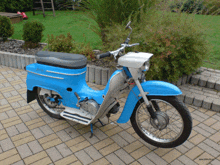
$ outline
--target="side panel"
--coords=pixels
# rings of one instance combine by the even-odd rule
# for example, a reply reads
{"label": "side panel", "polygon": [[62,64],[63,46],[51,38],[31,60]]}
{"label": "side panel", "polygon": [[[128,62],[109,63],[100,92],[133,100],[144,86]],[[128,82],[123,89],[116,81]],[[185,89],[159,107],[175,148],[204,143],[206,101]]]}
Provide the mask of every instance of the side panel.
{"label": "side panel", "polygon": [[[34,87],[39,87],[55,91],[60,94],[63,99],[63,105],[66,106],[74,108],[79,109],[76,105],[77,101],[78,101],[74,93],[75,92],[77,92],[81,99],[80,101],[84,100],[87,96],[89,100],[90,99],[94,99],[98,104],[102,104],[103,100],[104,100],[102,96],[107,94],[109,87],[110,79],[120,71],[116,70],[112,75],[107,84],[105,89],[101,90],[94,90],[88,86],[85,80],[86,71],[86,67],[82,69],[70,69],[62,68],[51,66],[44,65],[35,63],[36,64],[31,64],[26,67],[27,73],[28,71],[26,83],[27,85],[27,90],[29,90],[28,94],[33,91]],[[68,91],[67,88],[71,88],[72,90],[73,91]],[[34,95],[33,97],[29,99],[29,101],[34,99]]]}
{"label": "side panel", "polygon": [[[27,73],[28,71],[26,82],[27,86],[27,90],[32,91],[34,87],[39,87],[44,88],[49,90],[53,90],[60,94],[63,99],[63,105],[75,108],[79,108],[77,107],[76,106],[77,99],[73,92],[78,92],[83,84],[85,83],[86,67],[81,69],[70,69],[62,68],[51,66],[34,63],[35,64],[31,64],[26,67]],[[71,90],[73,91],[68,91],[69,88],[73,89]]]}
{"label": "side panel", "polygon": [[[172,96],[181,95],[182,93],[180,89],[176,86],[172,84],[166,82],[160,81],[148,81],[141,83],[142,87],[145,92],[149,92],[148,96]],[[142,97],[143,96],[139,97],[138,96],[140,93],[140,92],[136,85],[135,87],[133,87],[128,96],[125,104],[124,108],[120,117],[117,121],[119,123],[126,123],[130,118],[135,107],[137,103]],[[138,97],[138,99],[136,98]]]}

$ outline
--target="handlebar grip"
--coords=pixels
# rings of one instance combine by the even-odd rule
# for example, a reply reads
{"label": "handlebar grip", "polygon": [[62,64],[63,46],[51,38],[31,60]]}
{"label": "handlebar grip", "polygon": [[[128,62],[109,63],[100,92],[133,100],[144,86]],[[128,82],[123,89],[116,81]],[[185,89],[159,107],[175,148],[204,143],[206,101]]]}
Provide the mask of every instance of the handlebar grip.
{"label": "handlebar grip", "polygon": [[98,59],[100,59],[106,57],[110,57],[111,53],[109,52],[105,52],[107,53],[100,54],[95,57]]}

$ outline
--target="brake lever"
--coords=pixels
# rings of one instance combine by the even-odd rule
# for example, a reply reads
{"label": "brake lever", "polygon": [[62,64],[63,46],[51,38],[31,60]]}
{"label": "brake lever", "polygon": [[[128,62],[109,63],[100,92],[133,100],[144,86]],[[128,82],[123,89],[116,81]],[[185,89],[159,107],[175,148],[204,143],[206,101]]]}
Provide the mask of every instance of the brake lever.
{"label": "brake lever", "polygon": [[114,56],[114,59],[116,59],[116,58],[120,51],[121,53],[125,48],[127,44],[121,44],[122,47],[114,51],[109,52]]}
{"label": "brake lever", "polygon": [[133,43],[135,44],[131,44],[126,47],[132,47],[137,45],[141,45],[138,43]]}

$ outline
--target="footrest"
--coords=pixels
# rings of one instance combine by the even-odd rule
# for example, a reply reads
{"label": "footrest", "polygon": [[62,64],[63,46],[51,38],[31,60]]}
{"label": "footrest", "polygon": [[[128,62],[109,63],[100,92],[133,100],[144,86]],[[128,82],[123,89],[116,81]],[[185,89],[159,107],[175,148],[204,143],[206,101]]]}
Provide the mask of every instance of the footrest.
{"label": "footrest", "polygon": [[66,108],[60,115],[64,118],[65,118],[72,121],[86,125],[89,125],[92,120],[93,119],[91,114],[85,111],[80,109],[70,108]]}

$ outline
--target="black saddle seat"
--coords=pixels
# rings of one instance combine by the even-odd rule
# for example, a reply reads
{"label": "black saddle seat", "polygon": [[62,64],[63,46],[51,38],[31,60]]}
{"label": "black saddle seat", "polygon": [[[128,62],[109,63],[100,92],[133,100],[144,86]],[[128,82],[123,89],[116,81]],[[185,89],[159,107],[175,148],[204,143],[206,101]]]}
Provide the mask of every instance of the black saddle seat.
{"label": "black saddle seat", "polygon": [[74,69],[78,69],[86,67],[87,62],[87,58],[83,55],[77,54],[66,53],[56,52],[43,51],[39,51],[36,55],[36,57],[37,63],[42,64],[54,66],[65,68]]}

